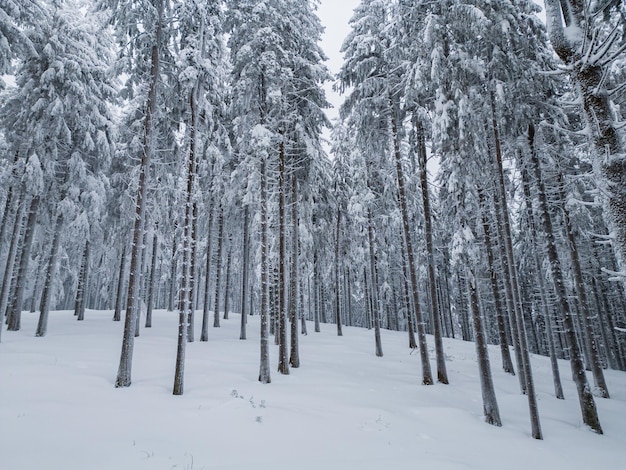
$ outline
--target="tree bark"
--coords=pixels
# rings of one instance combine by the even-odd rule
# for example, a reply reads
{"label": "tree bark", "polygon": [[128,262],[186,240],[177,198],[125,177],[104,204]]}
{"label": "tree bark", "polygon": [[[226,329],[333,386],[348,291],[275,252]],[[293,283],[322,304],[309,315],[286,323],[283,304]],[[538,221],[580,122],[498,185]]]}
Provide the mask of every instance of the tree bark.
{"label": "tree bark", "polygon": [[219,308],[220,304],[221,286],[222,257],[223,253],[224,223],[223,206],[220,202],[218,220],[217,256],[216,264],[215,285],[214,312],[214,318],[213,327],[220,327],[220,315]]}
{"label": "tree bark", "polygon": [[260,364],[259,381],[265,385],[271,382],[269,357],[268,304],[269,273],[268,270],[268,217],[267,184],[266,165],[265,156],[261,157],[260,171],[261,181],[260,195],[261,243],[261,278],[260,333]]}
{"label": "tree bark", "polygon": [[157,226],[155,226],[155,230],[153,234],[152,248],[150,272],[148,284],[148,288],[146,304],[147,304],[146,311],[146,317],[145,328],[152,328],[152,316],[154,300],[154,290],[156,266],[158,247],[158,243]]}
{"label": "tree bark", "polygon": [[63,215],[59,214],[56,218],[50,252],[45,277],[40,308],[40,314],[35,337],[41,337],[46,336],[49,316],[49,312],[51,307],[50,303],[52,295],[53,285],[53,280],[55,276],[57,268],[57,263],[61,234],[61,230],[63,223]]}
{"label": "tree bark", "polygon": [[583,419],[584,423],[597,433],[602,434],[602,430],[598,416],[594,399],[586,377],[579,344],[576,335],[568,301],[560,262],[557,254],[556,241],[548,206],[545,187],[543,180],[535,143],[535,130],[531,123],[528,138],[530,150],[530,160],[533,168],[542,221],[547,244],[547,249],[553,281],[557,296],[563,322],[564,332],[569,344],[570,360],[573,379],[576,385]]}
{"label": "tree bark", "polygon": [[247,335],[246,327],[247,321],[247,300],[249,269],[249,209],[248,205],[244,205],[243,227],[242,266],[241,298],[241,307],[240,340],[247,340]]}
{"label": "tree bark", "polygon": [[285,207],[285,176],[286,178],[284,132],[281,132],[281,141],[279,145],[278,193],[279,205],[278,213],[279,221],[279,236],[278,271],[279,279],[277,287],[278,303],[278,328],[279,350],[278,371],[285,375],[289,374],[289,364],[286,325],[285,285],[286,281],[286,252],[285,248],[286,240]]}
{"label": "tree bark", "polygon": [[83,321],[85,312],[89,270],[90,245],[89,240],[86,241],[83,258],[77,290],[75,306],[75,313],[78,321]]}
{"label": "tree bark", "polygon": [[380,313],[381,307],[378,294],[376,259],[374,241],[374,237],[373,218],[371,213],[371,209],[368,209],[368,240],[370,260],[370,289],[372,297],[372,309],[371,313],[373,326],[374,326],[375,344],[375,352],[377,357],[382,357],[383,355],[382,345],[380,331]]}
{"label": "tree bark", "polygon": [[297,187],[297,178],[295,168],[292,167],[291,188],[291,220],[292,224],[291,237],[291,248],[292,250],[290,276],[289,314],[290,324],[290,350],[289,365],[294,368],[300,368],[299,344],[298,333],[298,292],[299,278],[298,273],[299,239],[299,225]]}
{"label": "tree bark", "polygon": [[144,124],[144,128],[137,197],[134,222],[129,277],[128,293],[121,355],[115,387],[127,387],[131,385],[132,360],[134,345],[135,325],[137,313],[136,307],[139,293],[139,282],[141,261],[140,257],[145,213],[145,201],[147,194],[148,178],[148,171],[153,150],[153,131],[152,120],[156,112],[157,90],[160,72],[160,49],[163,33],[163,17],[164,9],[163,0],[155,0],[155,6],[158,17],[156,28],[155,42],[152,46],[151,59],[150,82]]}

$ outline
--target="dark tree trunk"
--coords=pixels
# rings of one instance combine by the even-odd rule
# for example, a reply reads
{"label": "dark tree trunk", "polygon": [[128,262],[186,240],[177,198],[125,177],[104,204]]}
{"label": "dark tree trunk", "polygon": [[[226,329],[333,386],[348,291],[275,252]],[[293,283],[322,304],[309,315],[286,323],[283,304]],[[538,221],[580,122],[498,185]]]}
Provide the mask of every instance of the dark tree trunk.
{"label": "dark tree trunk", "polygon": [[370,289],[372,297],[372,308],[371,315],[374,328],[375,342],[375,352],[377,357],[382,357],[383,355],[382,345],[380,331],[380,313],[381,307],[378,296],[377,275],[376,258],[374,242],[374,235],[373,220],[371,212],[371,209],[368,209],[368,240],[370,260]]}
{"label": "dark tree trunk", "polygon": [[337,216],[335,250],[334,268],[335,274],[335,317],[337,329],[337,336],[343,336],[342,329],[340,302],[340,281],[339,277],[340,267],[340,261],[339,257],[340,249],[340,236],[341,214],[341,209],[338,207]]}
{"label": "dark tree trunk", "polygon": [[85,312],[89,270],[90,244],[88,240],[85,245],[85,246],[77,290],[75,305],[75,313],[78,321],[83,321]]}
{"label": "dark tree trunk", "polygon": [[152,46],[151,57],[150,83],[145,116],[141,158],[139,172],[139,179],[133,231],[127,302],[122,347],[115,387],[127,387],[131,385],[132,362],[137,311],[136,307],[139,294],[139,284],[141,260],[141,243],[143,232],[148,181],[147,182],[148,172],[153,148],[153,131],[152,120],[156,112],[157,89],[160,73],[160,49],[163,33],[163,20],[164,6],[162,0],[155,0],[155,7],[157,11],[158,18],[156,27],[155,42]]}
{"label": "dark tree trunk", "polygon": [[[175,234],[172,238],[172,248],[170,264],[169,290],[167,312],[173,312],[174,308],[175,299],[177,286],[177,281],[176,277],[177,273],[177,246],[176,237]],[[176,233],[176,227],[173,232]]]}
{"label": "dark tree trunk", "polygon": [[115,306],[113,321],[121,321],[121,313],[123,301],[124,282],[125,274],[125,269],[127,254],[127,247],[125,242],[122,251],[119,272],[117,287]]}
{"label": "dark tree trunk", "polygon": [[22,225],[23,218],[25,210],[25,195],[23,192],[17,202],[15,215],[8,254],[7,255],[2,287],[0,291],[0,336],[4,323],[5,313],[7,309],[11,284],[14,276],[15,266],[17,256],[18,246]]}
{"label": "dark tree trunk", "polygon": [[56,272],[59,247],[61,235],[61,230],[63,223],[63,215],[58,215],[56,218],[47,267],[44,282],[40,307],[40,314],[35,337],[42,337],[46,335],[49,315],[51,305],[50,305],[52,294],[53,282]]}
{"label": "dark tree trunk", "polygon": [[268,214],[266,160],[262,157],[260,170],[261,182],[260,194],[261,244],[261,278],[260,333],[260,364],[259,381],[264,384],[271,383],[269,356],[268,307],[269,309],[268,294],[269,283],[268,260],[269,249],[268,242]]}
{"label": "dark tree trunk", "polygon": [[289,367],[286,320],[285,290],[286,274],[286,252],[285,248],[286,242],[285,203],[285,193],[286,189],[285,176],[286,178],[284,132],[279,147],[278,190],[279,207],[278,210],[279,224],[278,271],[279,279],[277,287],[278,303],[278,332],[279,350],[278,371],[283,375],[289,374]]}
{"label": "dark tree trunk", "polygon": [[242,266],[241,298],[241,309],[240,340],[247,340],[247,334],[246,327],[247,321],[247,304],[246,295],[248,291],[249,263],[249,210],[248,205],[244,205],[243,227]]}
{"label": "dark tree trunk", "polygon": [[148,328],[152,327],[152,315],[154,300],[154,286],[156,277],[155,275],[156,269],[156,265],[158,249],[158,241],[157,228],[156,226],[153,234],[151,262],[150,272],[148,284],[148,290],[146,304],[146,318],[145,327]]}
{"label": "dark tree trunk", "polygon": [[204,342],[208,341],[208,329],[210,305],[210,287],[211,273],[212,251],[213,246],[212,241],[212,232],[213,216],[214,210],[213,210],[212,197],[209,201],[209,210],[207,230],[207,237],[206,260],[204,293],[202,325],[200,341]]}
{"label": "dark tree trunk", "polygon": [[34,196],[31,201],[23,239],[20,259],[16,281],[16,288],[14,293],[13,302],[10,311],[8,321],[8,331],[18,331],[21,327],[21,316],[23,305],[24,292],[30,259],[30,255],[36,222],[37,213],[40,200],[39,196]]}
{"label": "dark tree trunk", "polygon": [[495,305],[497,326],[502,357],[502,366],[504,371],[513,375],[515,374],[508,344],[506,326],[503,313],[504,309],[501,298],[496,274],[494,250],[492,245],[491,228],[486,214],[485,199],[482,188],[478,187],[478,194],[481,207],[481,215],[485,246],[487,252],[488,268],[492,293]]}
{"label": "dark tree trunk", "polygon": [[291,237],[291,247],[292,251],[291,262],[289,306],[290,332],[290,352],[289,363],[292,368],[300,368],[298,329],[298,320],[297,316],[298,306],[298,290],[299,278],[298,274],[299,230],[298,204],[297,191],[297,180],[295,168],[292,168],[291,189],[291,220],[292,224]]}
{"label": "dark tree trunk", "polygon": [[475,343],[476,350],[483,404],[483,410],[486,422],[491,425],[502,426],[491,373],[487,342],[485,336],[482,316],[480,311],[479,300],[476,287],[476,280],[473,273],[469,273],[468,285],[470,309],[472,313]]}
{"label": "dark tree trunk", "polygon": [[547,249],[553,281],[555,288],[561,313],[565,335],[569,344],[570,360],[573,379],[576,385],[583,419],[584,423],[597,433],[602,434],[602,429],[600,424],[594,399],[587,380],[581,354],[568,301],[560,262],[558,257],[555,236],[549,211],[545,189],[535,143],[535,129],[531,124],[529,132],[530,161],[534,171],[535,181],[540,208],[540,212],[547,244]]}
{"label": "dark tree trunk", "polygon": [[[437,367],[438,382],[448,385],[448,380],[445,362],[445,354],[443,349],[442,332],[438,299],[436,289],[435,258],[434,253],[432,220],[427,175],[427,158],[424,132],[422,124],[419,119],[415,119],[414,123],[417,136],[417,147],[420,167],[419,171],[424,217],[424,228],[427,254],[430,295],[431,314],[435,344]],[[396,136],[395,142],[396,164],[401,173],[400,151],[398,139]],[[395,121],[393,122],[394,134],[397,134]],[[399,173],[398,179],[403,178]]]}
{"label": "dark tree trunk", "polygon": [[232,240],[229,236],[229,245],[227,250],[226,273],[224,291],[224,306],[223,319],[228,320],[229,318],[230,301],[231,279],[232,252]]}
{"label": "dark tree trunk", "polygon": [[224,217],[223,213],[224,211],[223,206],[220,202],[218,221],[217,255],[216,265],[215,284],[214,314],[214,318],[213,327],[220,327],[220,314],[219,309],[220,305],[222,261],[223,249],[224,227]]}

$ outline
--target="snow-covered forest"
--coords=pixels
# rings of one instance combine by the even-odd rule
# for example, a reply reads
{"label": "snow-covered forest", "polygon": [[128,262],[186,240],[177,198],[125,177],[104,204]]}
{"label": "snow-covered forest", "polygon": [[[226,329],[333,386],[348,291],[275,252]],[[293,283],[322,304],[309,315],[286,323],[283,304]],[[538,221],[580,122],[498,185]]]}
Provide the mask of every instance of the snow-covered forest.
{"label": "snow-covered forest", "polygon": [[[414,360],[418,385],[455,386],[448,366],[453,339],[473,343],[483,421],[502,427],[496,382],[513,377],[527,409],[529,436],[543,440],[540,396],[548,378],[554,401],[576,394],[576,416],[591,432],[604,433],[597,401],[611,400],[613,376],[623,388],[626,365],[626,129],[621,110],[626,104],[626,2],[618,0],[545,0],[544,11],[532,0],[361,0],[352,17],[339,72],[331,75],[319,43],[324,29],[316,13],[319,0],[0,0],[0,283],[0,365],[5,344],[25,341],[28,333],[42,352],[56,331],[72,331],[61,311],[71,310],[81,323],[108,315],[119,341],[110,360],[111,389],[133,387],[134,351],[157,322],[174,323],[171,377],[164,379],[174,395],[184,395],[186,351],[193,341],[210,343],[223,326],[256,349],[254,379],[265,385],[299,367],[305,375],[310,337],[320,332],[368,334],[374,363],[401,343]],[[330,122],[324,86],[330,82],[344,98],[338,118]],[[536,361],[550,369],[535,381]],[[0,371],[0,389],[11,388],[11,380]]]}

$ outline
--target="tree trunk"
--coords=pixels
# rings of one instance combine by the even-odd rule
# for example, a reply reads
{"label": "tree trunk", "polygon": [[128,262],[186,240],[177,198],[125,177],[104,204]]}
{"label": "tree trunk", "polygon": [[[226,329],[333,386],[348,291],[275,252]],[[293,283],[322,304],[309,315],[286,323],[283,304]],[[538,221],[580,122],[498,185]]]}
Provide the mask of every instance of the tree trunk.
{"label": "tree trunk", "polygon": [[85,312],[87,291],[88,284],[89,268],[90,246],[89,240],[86,241],[83,258],[77,290],[75,306],[75,313],[78,321],[83,321]]}
{"label": "tree trunk", "polygon": [[51,307],[50,303],[52,295],[53,285],[53,280],[56,274],[58,254],[61,235],[61,230],[63,223],[63,215],[57,215],[54,227],[53,237],[45,276],[41,302],[40,307],[40,314],[35,337],[42,337],[46,335],[49,316],[49,312]]}
{"label": "tree trunk", "polygon": [[16,287],[8,320],[8,331],[18,331],[21,327],[21,316],[23,305],[24,290],[27,280],[29,263],[32,244],[36,222],[37,213],[40,200],[39,196],[34,196],[31,201],[27,220],[23,240],[19,266],[16,281]]}
{"label": "tree trunk", "polygon": [[[442,332],[438,299],[436,289],[435,261],[433,241],[432,216],[430,206],[430,201],[427,176],[427,158],[424,132],[422,124],[419,119],[415,119],[414,124],[416,129],[417,139],[417,146],[420,168],[419,172],[424,216],[424,228],[427,254],[429,282],[431,302],[431,316],[433,324],[433,328],[437,366],[438,383],[449,384],[448,380],[445,362],[445,354],[443,349]],[[399,170],[398,179],[403,179],[401,172],[400,149],[397,134],[396,125],[395,120],[393,124],[395,139],[396,165]]]}
{"label": "tree trunk", "polygon": [[203,313],[201,336],[200,341],[204,342],[208,341],[208,328],[210,304],[210,287],[211,273],[212,251],[213,246],[212,239],[212,229],[214,209],[212,201],[212,197],[210,197],[208,205],[209,205],[209,212],[207,226],[207,243],[206,254],[205,283],[204,290]]}
{"label": "tree trunk", "polygon": [[183,256],[179,319],[177,349],[173,394],[182,395],[184,391],[184,376],[185,354],[189,331],[189,320],[193,321],[192,313],[193,305],[193,281],[195,264],[193,259],[194,253],[194,219],[195,215],[194,184],[196,173],[196,142],[197,118],[196,95],[198,88],[196,84],[190,95],[190,144],[187,168],[187,179],[185,213],[185,217],[183,229]]}
{"label": "tree trunk", "polygon": [[4,324],[5,312],[7,309],[10,288],[14,272],[18,248],[19,236],[21,231],[23,218],[25,210],[25,195],[23,192],[16,203],[16,208],[10,244],[8,253],[6,257],[6,262],[2,286],[0,293],[0,337]]}
{"label": "tree trunk", "polygon": [[375,352],[377,357],[382,357],[383,355],[380,331],[380,314],[381,306],[378,297],[377,275],[376,260],[374,241],[374,235],[373,220],[371,212],[371,209],[368,209],[368,240],[370,260],[370,280],[372,300],[372,317],[374,329],[375,341]]}
{"label": "tree trunk", "polygon": [[241,307],[240,340],[247,340],[247,334],[246,327],[247,321],[247,303],[246,296],[248,288],[249,266],[249,209],[248,205],[244,205],[243,227],[242,266],[241,298]]}
{"label": "tree trunk", "polygon": [[150,83],[145,116],[141,158],[139,172],[139,179],[133,231],[128,291],[122,347],[115,387],[127,387],[131,385],[132,356],[133,356],[135,327],[137,313],[136,308],[139,292],[139,282],[141,261],[140,257],[141,243],[143,232],[148,181],[147,180],[149,167],[154,144],[152,120],[156,111],[157,89],[160,73],[160,49],[163,33],[163,18],[164,6],[162,0],[155,0],[155,6],[158,17],[156,28],[155,42],[152,46],[151,57]]}
{"label": "tree trunk", "polygon": [[279,145],[278,191],[279,207],[278,211],[279,223],[279,234],[278,271],[279,279],[277,287],[278,303],[278,330],[279,350],[278,371],[285,375],[289,374],[289,366],[286,324],[285,285],[286,279],[286,252],[285,248],[286,242],[285,203],[285,176],[286,178],[284,133],[281,132],[281,141]]}
{"label": "tree trunk", "polygon": [[232,240],[229,236],[229,244],[227,253],[226,270],[226,274],[224,290],[224,306],[223,319],[228,320],[229,318],[229,307],[230,309],[229,301],[231,286],[230,287],[231,279],[232,250],[231,243],[232,245]]}
{"label": "tree trunk", "polygon": [[506,326],[503,313],[504,310],[498,284],[495,266],[495,259],[492,241],[490,224],[486,214],[485,199],[483,190],[479,186],[478,191],[479,202],[481,206],[481,216],[484,238],[484,242],[487,252],[488,270],[490,279],[492,294],[494,299],[496,314],[496,320],[502,357],[502,366],[505,372],[515,375],[507,338]]}
{"label": "tree trunk", "polygon": [[214,312],[214,318],[213,327],[220,327],[220,314],[219,310],[220,304],[221,284],[222,258],[223,253],[224,223],[223,206],[220,202],[218,220],[217,256],[216,264],[215,285]]}
{"label": "tree trunk", "polygon": [[341,209],[338,207],[337,214],[336,234],[335,247],[335,257],[334,261],[335,281],[335,317],[338,336],[343,336],[342,329],[340,302],[340,279],[339,281],[340,263],[339,255],[340,249],[340,236],[341,214]]}
{"label": "tree trunk", "polygon": [[[197,268],[196,264],[197,256],[197,244],[198,246],[197,233],[198,205],[195,199],[192,204],[191,237],[191,242],[190,265],[189,272],[190,276],[189,285],[189,300],[190,304],[188,312],[187,327],[187,341],[192,343],[195,339],[195,321],[196,299],[197,281],[196,283]],[[196,147],[195,141],[196,129],[195,131],[195,124],[191,132],[193,141],[193,154],[196,154],[195,145]],[[194,172],[196,171],[194,163]],[[194,121],[198,120],[194,117]]]}
{"label": "tree trunk", "polygon": [[530,160],[533,168],[542,221],[547,244],[547,249],[553,281],[555,288],[562,317],[565,336],[569,344],[570,360],[573,379],[576,385],[583,419],[584,423],[597,433],[602,434],[602,429],[600,424],[594,399],[587,380],[579,346],[574,327],[574,323],[571,314],[560,263],[557,252],[555,236],[549,211],[545,189],[535,143],[535,133],[534,126],[530,125],[528,138],[530,150]]}
{"label": "tree trunk", "polygon": [[259,381],[264,384],[271,383],[269,357],[268,306],[268,293],[269,283],[268,260],[269,249],[268,242],[268,213],[266,164],[265,157],[261,157],[260,175],[261,179],[260,197],[261,241],[261,278],[260,333],[260,364]]}
{"label": "tree trunk", "polygon": [[[420,349],[420,354],[422,366],[422,382],[425,386],[433,384],[432,374],[428,354],[425,329],[419,302],[418,286],[416,272],[416,266],[413,253],[413,244],[411,238],[411,232],[406,198],[404,177],[403,173],[396,121],[395,115],[392,121],[392,131],[394,143],[394,149],[398,190],[398,194],[402,216],[402,225],[407,255],[408,268],[410,276],[410,285],[416,317],[418,338]],[[443,383],[448,383],[447,374],[443,357],[440,362],[439,354],[437,354],[438,358],[438,380]],[[438,317],[436,314],[438,327]]]}
{"label": "tree trunk", "polygon": [[486,422],[491,425],[502,426],[491,373],[487,342],[485,336],[482,316],[480,311],[479,300],[476,287],[476,280],[474,274],[469,272],[469,279],[468,284],[470,309],[472,313],[475,343],[479,371],[479,375],[483,404],[483,410]]}
{"label": "tree trunk", "polygon": [[148,290],[146,304],[146,317],[145,328],[152,328],[152,315],[154,300],[154,290],[156,266],[158,247],[158,239],[157,230],[158,226],[156,226],[153,235],[152,248],[150,272],[148,284]]}
{"label": "tree trunk", "polygon": [[575,288],[580,305],[582,316],[583,337],[587,343],[586,349],[589,351],[589,361],[595,382],[596,391],[602,398],[609,398],[609,392],[604,376],[597,342],[591,321],[592,314],[590,308],[581,267],[578,248],[568,210],[565,205],[566,200],[566,196],[563,189],[564,181],[561,173],[557,170],[557,184],[559,188],[560,203],[560,207],[567,239]]}
{"label": "tree trunk", "polygon": [[297,196],[297,180],[295,168],[292,168],[291,189],[291,220],[292,224],[291,237],[291,247],[292,251],[291,262],[289,308],[290,330],[290,350],[289,365],[294,368],[300,368],[299,346],[298,331],[298,292],[299,278],[298,274],[299,236],[298,197]]}
{"label": "tree trunk", "polygon": [[174,235],[172,238],[172,249],[170,265],[169,291],[167,311],[169,312],[173,312],[174,308],[176,288],[177,288],[177,281],[176,277],[177,271],[177,253],[176,228],[173,229]]}
{"label": "tree trunk", "polygon": [[127,254],[127,247],[125,242],[122,251],[119,272],[117,287],[115,307],[113,321],[121,321],[121,312],[123,300],[124,281],[125,275],[125,269]]}

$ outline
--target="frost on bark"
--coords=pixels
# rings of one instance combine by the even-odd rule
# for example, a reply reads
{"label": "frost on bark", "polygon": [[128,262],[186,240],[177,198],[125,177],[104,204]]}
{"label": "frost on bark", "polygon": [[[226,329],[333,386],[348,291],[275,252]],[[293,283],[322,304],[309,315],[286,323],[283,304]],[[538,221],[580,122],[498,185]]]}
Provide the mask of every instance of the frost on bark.
{"label": "frost on bark", "polygon": [[528,140],[530,151],[530,159],[533,170],[542,223],[546,240],[547,250],[553,282],[558,299],[558,303],[563,323],[564,333],[569,344],[570,362],[573,380],[575,382],[584,423],[597,433],[602,434],[602,430],[598,416],[594,398],[591,392],[586,376],[579,344],[570,310],[561,266],[557,251],[556,240],[548,205],[546,191],[539,162],[535,141],[535,130],[532,124],[529,128]]}
{"label": "frost on bark", "polygon": [[261,186],[260,193],[261,245],[261,285],[260,340],[260,362],[259,381],[264,384],[271,383],[269,357],[269,336],[268,313],[269,304],[268,299],[269,280],[268,253],[269,249],[268,244],[268,218],[267,183],[266,164],[265,157],[261,157],[260,172]]}

